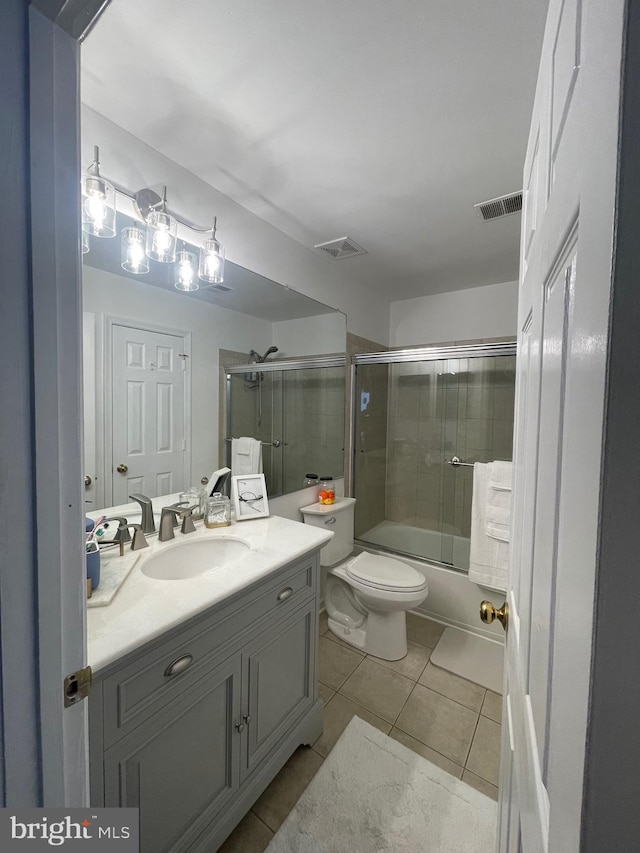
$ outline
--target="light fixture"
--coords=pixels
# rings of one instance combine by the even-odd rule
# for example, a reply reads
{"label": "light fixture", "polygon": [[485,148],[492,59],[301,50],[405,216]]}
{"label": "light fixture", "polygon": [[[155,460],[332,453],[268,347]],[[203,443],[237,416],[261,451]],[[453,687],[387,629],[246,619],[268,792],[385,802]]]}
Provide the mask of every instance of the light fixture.
{"label": "light fixture", "polygon": [[176,259],[177,220],[166,212],[166,187],[163,187],[163,196],[159,196],[151,190],[145,189],[136,194],[135,200],[137,208],[147,225],[146,238],[146,255],[151,259],[163,263],[173,263]]}
{"label": "light fixture", "polygon": [[99,167],[99,147],[94,145],[94,159],[87,172],[82,178],[82,229],[86,232],[95,236],[109,238],[115,236],[115,191],[113,185],[100,176]]}
{"label": "light fixture", "polygon": [[82,245],[82,255],[87,254],[90,250],[89,239],[88,235],[85,231],[81,231]]}
{"label": "light fixture", "polygon": [[223,247],[216,238],[217,216],[214,220],[212,232],[212,238],[204,242],[200,249],[198,276],[201,280],[212,283],[218,284],[224,282],[224,275],[225,253]]}
{"label": "light fixture", "polygon": [[199,290],[196,268],[196,257],[194,253],[184,250],[177,252],[174,285],[176,289],[187,292]]}
{"label": "light fixture", "polygon": [[137,275],[149,272],[149,264],[145,252],[145,234],[141,227],[134,225],[123,228],[121,234],[121,265],[124,270]]}

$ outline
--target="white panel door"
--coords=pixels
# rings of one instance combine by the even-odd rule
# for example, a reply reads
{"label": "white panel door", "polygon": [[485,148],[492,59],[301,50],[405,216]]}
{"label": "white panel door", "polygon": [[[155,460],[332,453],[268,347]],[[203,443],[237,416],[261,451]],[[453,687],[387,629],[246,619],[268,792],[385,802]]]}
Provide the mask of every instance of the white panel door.
{"label": "white panel door", "polygon": [[624,0],[550,0],[524,174],[514,466],[514,495],[502,754],[499,853],[579,853],[584,754],[588,708],[603,412],[613,236]]}
{"label": "white panel door", "polygon": [[182,337],[114,324],[112,331],[111,361],[112,407],[112,471],[113,505],[127,503],[130,493],[140,492],[150,497],[177,492],[186,487],[185,377],[187,366]]}

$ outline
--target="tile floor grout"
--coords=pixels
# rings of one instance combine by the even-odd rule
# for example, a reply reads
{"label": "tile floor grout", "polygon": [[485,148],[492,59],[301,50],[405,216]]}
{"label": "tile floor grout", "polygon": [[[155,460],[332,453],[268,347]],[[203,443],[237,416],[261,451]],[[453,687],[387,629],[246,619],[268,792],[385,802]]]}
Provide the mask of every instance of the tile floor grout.
{"label": "tile floor grout", "polygon": [[[331,646],[338,646],[359,658],[355,666],[335,688],[318,679],[318,683],[331,694],[325,705],[329,712],[325,714],[325,731],[315,743],[297,750],[285,765],[288,771],[277,776],[264,793],[266,800],[260,798],[252,807],[244,819],[220,849],[230,853],[259,853],[264,850],[319,767],[323,763],[353,715],[360,709],[363,717],[380,721],[390,736],[394,730],[410,740],[407,744],[401,738],[394,738],[411,750],[410,742],[425,748],[425,753],[415,750],[417,754],[421,754],[461,780],[495,799],[497,795],[497,786],[478,772],[479,766],[484,773],[484,763],[494,753],[486,751],[492,749],[495,732],[485,730],[476,745],[476,739],[483,716],[490,726],[500,726],[501,722],[488,714],[482,714],[489,692],[485,687],[477,711],[429,685],[420,682],[431,661],[431,656],[440,637],[433,646],[409,636],[411,642],[429,651],[429,657],[415,679],[348,644],[331,634],[328,628],[324,631],[320,622],[319,637],[331,640]],[[463,764],[423,741],[413,732],[409,732],[397,723],[414,694],[418,685],[443,700],[451,703],[476,717]],[[396,675],[410,683],[411,689],[392,722],[341,691],[349,680],[368,659],[389,674],[389,680],[384,676],[381,684],[394,686],[393,679]],[[475,770],[467,766],[474,750]],[[335,713],[331,711],[331,704],[337,696],[341,700],[336,704]],[[500,715],[493,700],[489,705],[495,715]],[[327,751],[326,756],[316,747],[324,737],[321,748]],[[342,660],[348,665],[354,661],[347,655]],[[444,673],[451,674],[432,664],[434,668]],[[406,728],[411,728],[410,719]],[[393,712],[393,702],[389,709]],[[270,824],[277,828],[272,830]]]}
{"label": "tile floor grout", "polygon": [[[431,661],[431,654],[415,680],[391,667],[384,667],[412,684],[411,690],[392,722],[373,711],[350,696],[342,692],[343,687],[360,667],[364,660],[369,659],[381,666],[386,666],[382,662],[354,647],[350,648],[348,644],[331,634],[330,628],[326,628],[320,636],[330,640],[337,645],[357,653],[362,658],[353,670],[344,679],[336,690],[323,682],[323,685],[334,692],[327,704],[338,694],[367,712],[372,714],[381,720],[387,725],[397,729],[433,751],[464,771],[467,771],[495,788],[494,783],[467,767],[480,721],[482,716],[500,726],[500,723],[482,712],[487,694],[489,689],[484,687],[478,710],[462,703],[429,685],[423,684],[419,681]],[[431,746],[427,744],[414,734],[407,731],[397,724],[402,713],[415,691],[417,684],[422,687],[454,703],[477,716],[475,722],[463,765]],[[437,646],[431,646],[411,637],[411,641],[433,652]]]}

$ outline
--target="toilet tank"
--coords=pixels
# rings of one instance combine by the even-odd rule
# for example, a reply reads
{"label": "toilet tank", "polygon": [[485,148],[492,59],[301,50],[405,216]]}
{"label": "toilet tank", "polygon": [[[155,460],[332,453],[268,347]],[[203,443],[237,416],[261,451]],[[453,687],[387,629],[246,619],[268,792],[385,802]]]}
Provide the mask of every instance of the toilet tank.
{"label": "toilet tank", "polygon": [[354,510],[355,498],[346,497],[337,499],[334,504],[326,505],[318,503],[300,508],[306,523],[332,531],[334,535],[331,541],[320,550],[320,561],[322,566],[333,566],[350,555],[353,549],[354,531]]}

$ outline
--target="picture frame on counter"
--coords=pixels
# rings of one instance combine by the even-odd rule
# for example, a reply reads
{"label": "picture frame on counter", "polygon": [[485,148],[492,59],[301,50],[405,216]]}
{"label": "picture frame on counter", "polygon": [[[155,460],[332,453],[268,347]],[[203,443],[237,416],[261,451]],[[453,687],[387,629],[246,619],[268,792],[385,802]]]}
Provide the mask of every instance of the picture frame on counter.
{"label": "picture frame on counter", "polygon": [[265,477],[263,473],[257,474],[236,475],[232,477],[231,489],[236,521],[260,518],[269,516],[269,509]]}

